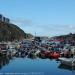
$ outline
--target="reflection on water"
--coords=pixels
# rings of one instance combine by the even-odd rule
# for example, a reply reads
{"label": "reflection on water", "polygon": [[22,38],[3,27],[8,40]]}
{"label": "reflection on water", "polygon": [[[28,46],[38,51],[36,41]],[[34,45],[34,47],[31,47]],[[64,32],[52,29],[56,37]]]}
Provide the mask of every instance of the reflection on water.
{"label": "reflection on water", "polygon": [[73,71],[75,71],[75,67],[68,66],[63,64],[61,64],[57,67],[60,69],[68,70]]}
{"label": "reflection on water", "polygon": [[8,64],[9,64],[9,62],[10,58],[8,57],[0,57],[0,69],[2,69],[2,67]]}
{"label": "reflection on water", "polygon": [[[75,75],[75,73],[72,73],[72,70],[75,70],[75,68],[70,67],[66,66],[63,65],[58,62],[60,61],[56,61],[51,59],[47,59],[35,58],[30,58],[32,59],[28,58],[24,57],[25,58],[18,57],[17,59],[16,57],[11,59],[8,57],[2,57],[4,58],[0,58],[0,73],[6,73],[10,72],[11,73],[19,73],[17,72],[22,73],[33,73],[31,72],[38,73],[43,73],[41,74],[34,74],[37,75],[67,75],[65,74],[70,75]],[[30,75],[32,74],[27,74]]]}

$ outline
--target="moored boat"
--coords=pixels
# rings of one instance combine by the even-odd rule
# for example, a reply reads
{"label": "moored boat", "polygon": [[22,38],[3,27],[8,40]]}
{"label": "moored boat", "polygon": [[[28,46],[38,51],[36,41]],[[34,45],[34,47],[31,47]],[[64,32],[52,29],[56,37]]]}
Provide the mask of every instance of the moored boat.
{"label": "moored boat", "polygon": [[6,56],[7,54],[7,44],[5,43],[0,43],[0,56]]}
{"label": "moored boat", "polygon": [[61,63],[62,64],[69,66],[75,66],[75,58],[66,58],[62,57],[64,58],[59,58],[59,60]]}
{"label": "moored boat", "polygon": [[60,57],[60,53],[58,52],[51,52],[50,55],[50,57],[54,59],[58,59]]}

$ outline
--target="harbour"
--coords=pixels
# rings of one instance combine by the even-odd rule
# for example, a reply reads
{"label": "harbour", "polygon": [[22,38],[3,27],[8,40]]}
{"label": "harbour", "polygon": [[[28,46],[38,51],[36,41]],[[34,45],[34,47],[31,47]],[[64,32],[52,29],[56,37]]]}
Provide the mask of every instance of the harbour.
{"label": "harbour", "polygon": [[0,3],[0,75],[75,75],[75,0],[1,0]]}
{"label": "harbour", "polygon": [[[74,75],[75,73],[75,64],[74,51],[73,47],[74,49],[74,45],[70,44],[72,43],[66,44],[68,43],[64,44],[63,43],[63,47],[61,47],[62,44],[60,42],[56,44],[52,43],[50,43],[52,42],[47,40],[47,44],[46,42],[44,43],[42,43],[36,40],[22,40],[24,41],[17,42],[17,45],[16,42],[5,43],[1,43],[0,46],[1,50],[0,51],[1,52],[0,59],[0,73],[4,75],[5,74],[20,75],[18,74],[23,75],[27,75],[25,74],[32,75],[51,75],[49,74],[58,75],[56,74],[64,75],[62,74],[66,75],[66,74],[70,75]],[[67,51],[66,49],[67,46]],[[72,46],[72,50],[71,48]]]}

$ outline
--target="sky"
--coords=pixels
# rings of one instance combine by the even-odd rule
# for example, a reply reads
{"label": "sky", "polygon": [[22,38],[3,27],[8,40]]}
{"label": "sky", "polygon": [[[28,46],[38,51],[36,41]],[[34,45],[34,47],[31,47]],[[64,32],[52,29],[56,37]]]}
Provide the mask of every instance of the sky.
{"label": "sky", "polygon": [[11,23],[13,23],[20,27],[22,29],[27,33],[31,33],[31,34],[35,35],[35,32],[37,36],[55,36],[67,34],[71,32],[71,33],[75,33],[75,0],[0,0],[0,14],[1,14],[6,17],[10,18]]}

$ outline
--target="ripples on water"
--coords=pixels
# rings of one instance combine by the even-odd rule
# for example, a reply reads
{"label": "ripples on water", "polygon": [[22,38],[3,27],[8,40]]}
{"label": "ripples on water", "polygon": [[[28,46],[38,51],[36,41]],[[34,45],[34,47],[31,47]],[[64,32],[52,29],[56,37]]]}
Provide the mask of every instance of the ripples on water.
{"label": "ripples on water", "polygon": [[23,58],[19,58],[13,57],[15,58],[11,58],[5,57],[7,58],[0,58],[0,75],[3,74],[3,75],[7,73],[12,73],[11,75],[14,75],[13,73],[15,73],[15,75],[70,75],[75,75],[75,68],[62,65],[62,63],[61,65],[59,61],[58,61],[47,59],[35,58],[37,59]]}

